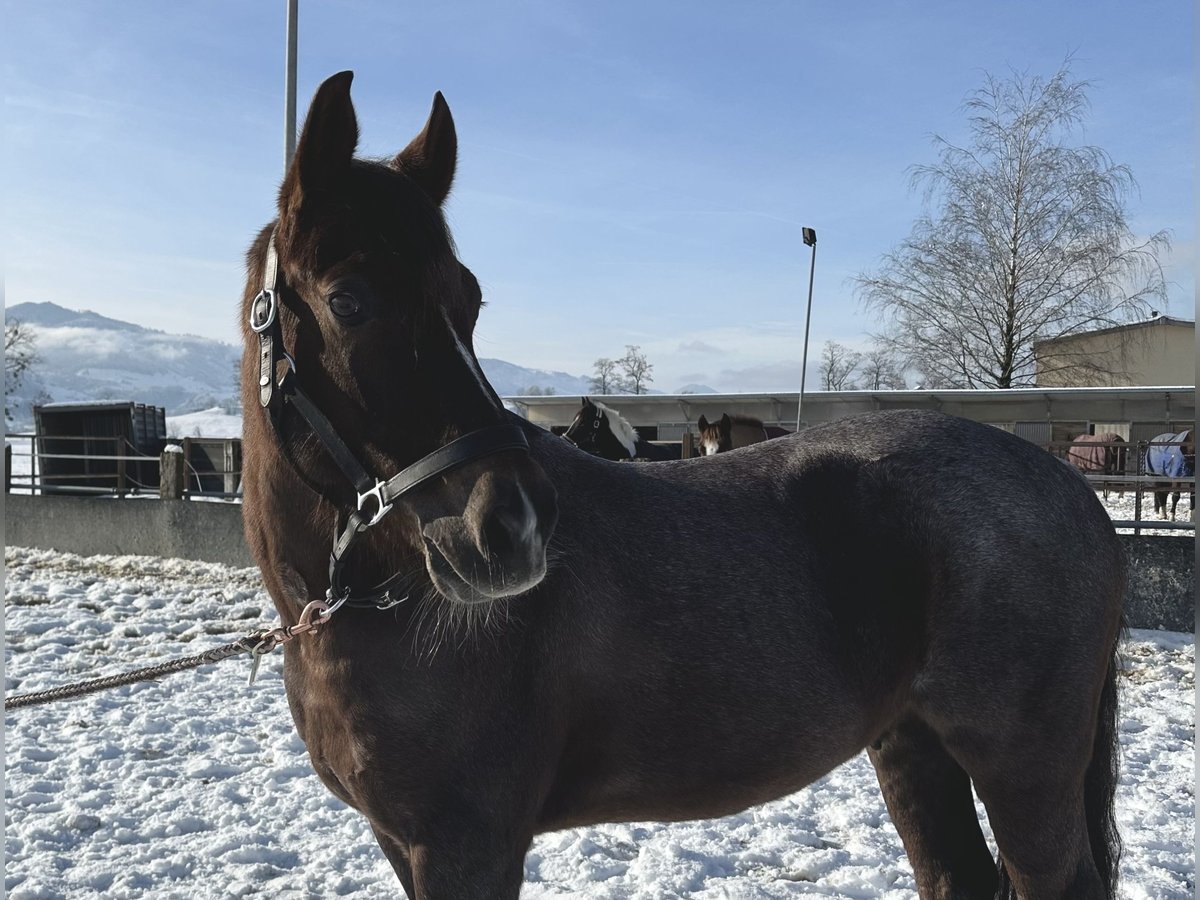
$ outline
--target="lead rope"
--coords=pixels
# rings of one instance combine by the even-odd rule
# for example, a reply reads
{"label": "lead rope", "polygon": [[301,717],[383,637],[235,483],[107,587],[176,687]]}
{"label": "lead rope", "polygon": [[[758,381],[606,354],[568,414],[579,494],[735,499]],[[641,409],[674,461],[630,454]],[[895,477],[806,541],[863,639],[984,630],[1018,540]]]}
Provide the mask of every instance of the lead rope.
{"label": "lead rope", "polygon": [[147,681],[207,664],[213,664],[243,653],[253,654],[249,683],[253,685],[263,656],[300,634],[314,631],[328,620],[341,604],[337,602],[331,606],[322,601],[312,601],[304,609],[298,622],[291,626],[256,630],[235,642],[194,655],[159,665],[37,692],[6,697],[4,701],[4,711],[77,697],[142,681]]}

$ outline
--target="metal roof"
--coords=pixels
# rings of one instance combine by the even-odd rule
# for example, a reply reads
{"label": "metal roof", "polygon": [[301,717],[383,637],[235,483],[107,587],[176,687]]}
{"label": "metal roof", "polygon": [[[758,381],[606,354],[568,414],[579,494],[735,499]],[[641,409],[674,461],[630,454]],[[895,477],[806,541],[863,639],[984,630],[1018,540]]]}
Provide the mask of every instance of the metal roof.
{"label": "metal roof", "polygon": [[[1194,416],[1195,385],[1168,385],[1164,386],[1031,388],[975,390],[959,389],[935,390],[805,392],[803,406],[805,424],[814,424],[879,409],[936,409],[986,422],[1049,421],[1187,421]],[[795,423],[798,392],[746,392],[714,394],[591,395],[616,410],[636,427],[659,425],[684,425],[697,421],[701,414],[711,418],[726,412],[755,416],[764,422]],[[580,407],[579,395],[535,395],[504,398],[526,418],[544,426],[569,424]]]}
{"label": "metal roof", "polygon": [[[838,399],[869,399],[876,398],[890,402],[942,400],[981,402],[1008,402],[1025,397],[1070,397],[1105,396],[1118,399],[1129,399],[1168,394],[1194,394],[1196,385],[1169,385],[1163,386],[1089,387],[1038,387],[998,389],[879,390],[805,391],[805,402]],[[608,404],[630,403],[699,404],[746,401],[776,401],[784,403],[796,403],[799,392],[734,392],[728,393],[651,394],[587,394],[588,398]],[[547,395],[513,395],[502,398],[507,402],[526,407],[553,406],[565,403],[578,403],[582,395],[568,394]]]}

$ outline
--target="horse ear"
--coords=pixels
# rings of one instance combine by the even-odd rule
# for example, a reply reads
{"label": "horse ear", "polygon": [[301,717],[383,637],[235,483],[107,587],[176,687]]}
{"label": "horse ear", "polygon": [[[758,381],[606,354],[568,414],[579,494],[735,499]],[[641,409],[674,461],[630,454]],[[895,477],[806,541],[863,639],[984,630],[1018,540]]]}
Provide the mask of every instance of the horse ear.
{"label": "horse ear", "polygon": [[279,208],[281,215],[296,215],[305,201],[320,196],[336,186],[349,170],[358,139],[358,128],[355,112],[350,97],[350,89],[353,73],[345,70],[325,80],[314,95],[294,156],[280,191]]}
{"label": "horse ear", "polygon": [[698,424],[698,428],[701,430],[708,428],[708,422],[705,416],[703,414],[699,417]]}
{"label": "horse ear", "polygon": [[431,113],[423,130],[393,159],[392,166],[415,180],[439,207],[449,194],[455,172],[457,155],[457,139],[454,123],[448,106],[440,91],[434,95]]}
{"label": "horse ear", "polygon": [[720,423],[722,428],[727,430],[731,428],[732,423],[729,414],[725,413],[723,415]]}

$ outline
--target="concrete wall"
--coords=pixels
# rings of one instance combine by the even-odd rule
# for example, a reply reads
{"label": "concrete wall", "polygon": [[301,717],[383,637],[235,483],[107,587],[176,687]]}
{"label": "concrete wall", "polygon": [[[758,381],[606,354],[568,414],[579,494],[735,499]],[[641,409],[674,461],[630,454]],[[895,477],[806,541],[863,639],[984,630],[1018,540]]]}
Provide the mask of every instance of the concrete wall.
{"label": "concrete wall", "polygon": [[[83,555],[128,554],[174,557],[244,566],[255,565],[244,542],[241,504],[186,501],[126,500],[9,494],[5,496],[5,544],[67,551]],[[1144,536],[1122,535],[1130,565],[1130,579],[1126,610],[1131,627],[1191,632],[1195,631],[1194,590],[1194,540],[1189,537]]]}
{"label": "concrete wall", "polygon": [[5,545],[61,550],[84,555],[129,554],[171,557],[246,566],[254,565],[243,536],[242,505],[233,503],[119,499],[83,497],[6,494],[5,499]]}
{"label": "concrete wall", "polygon": [[1121,535],[1129,563],[1129,584],[1126,603],[1126,614],[1131,627],[1160,629],[1194,633],[1196,621],[1194,594],[1195,541],[1191,536]]}

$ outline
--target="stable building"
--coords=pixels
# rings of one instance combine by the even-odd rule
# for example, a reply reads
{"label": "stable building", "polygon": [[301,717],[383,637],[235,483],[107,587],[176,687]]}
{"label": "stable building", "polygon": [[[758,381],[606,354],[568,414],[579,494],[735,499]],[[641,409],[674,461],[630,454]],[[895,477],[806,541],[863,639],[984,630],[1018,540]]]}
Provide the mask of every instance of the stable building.
{"label": "stable building", "polygon": [[[803,421],[805,427],[875,410],[932,409],[999,427],[1043,446],[1088,433],[1115,432],[1132,441],[1147,440],[1156,435],[1195,427],[1195,385],[1106,388],[1024,388],[1001,390],[937,390],[804,392]],[[685,432],[695,433],[699,416],[716,421],[725,413],[752,416],[767,424],[795,430],[798,393],[774,393],[598,395],[591,397],[622,414],[646,441],[681,441]],[[506,404],[529,421],[556,432],[570,425],[581,406],[582,398],[572,395],[506,397]]]}
{"label": "stable building", "polygon": [[1157,315],[1147,320],[1035,342],[1035,382],[1039,387],[1104,386],[1137,386],[1195,384],[1195,321]]}

